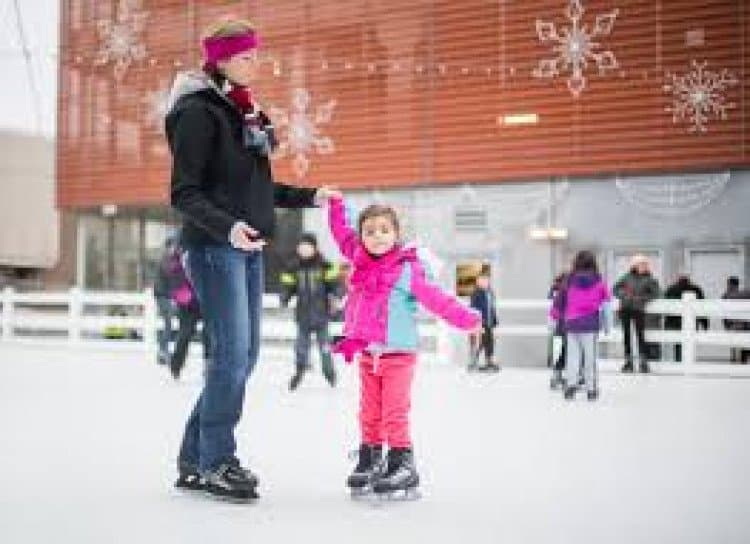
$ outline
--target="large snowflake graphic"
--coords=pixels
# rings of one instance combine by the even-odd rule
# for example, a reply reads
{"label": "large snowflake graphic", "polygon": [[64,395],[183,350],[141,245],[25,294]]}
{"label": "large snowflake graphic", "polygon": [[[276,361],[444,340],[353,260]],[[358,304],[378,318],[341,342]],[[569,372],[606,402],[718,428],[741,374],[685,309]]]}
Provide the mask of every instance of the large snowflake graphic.
{"label": "large snowflake graphic", "polygon": [[692,70],[682,75],[667,72],[667,82],[664,86],[664,91],[672,94],[672,104],[664,109],[673,114],[673,123],[683,120],[689,123],[688,132],[706,133],[708,129],[707,124],[711,118],[725,120],[728,116],[728,110],[735,107],[735,103],[727,102],[724,93],[730,87],[737,84],[737,79],[729,70],[725,69],[720,72],[708,70],[706,61],[700,62],[692,60]]}
{"label": "large snowflake graphic", "polygon": [[101,20],[97,22],[99,36],[101,43],[94,62],[98,65],[113,64],[115,78],[120,81],[133,61],[145,59],[147,52],[146,47],[141,38],[149,13],[141,9],[141,0],[120,0],[118,6],[117,13],[114,19]]}
{"label": "large snowflake graphic", "polygon": [[612,51],[600,49],[600,44],[594,39],[610,34],[619,11],[615,9],[607,13],[596,16],[593,27],[589,29],[582,21],[585,11],[580,0],[570,0],[565,13],[571,24],[558,30],[554,22],[547,22],[536,19],[536,30],[538,38],[542,44],[551,44],[556,57],[549,59],[542,59],[532,73],[537,78],[554,78],[562,72],[571,71],[567,81],[567,86],[574,97],[578,98],[586,86],[585,72],[589,61],[594,61],[600,74],[618,67],[616,58]]}
{"label": "large snowflake graphic", "polygon": [[292,156],[294,171],[299,179],[304,178],[309,170],[310,166],[309,155],[314,152],[321,155],[333,153],[335,149],[333,141],[329,137],[322,135],[320,126],[331,122],[336,104],[336,100],[332,99],[312,110],[312,100],[309,91],[303,88],[297,88],[292,92],[291,111],[272,106],[269,111],[274,124],[284,133],[280,135],[280,144],[277,152],[279,157]]}

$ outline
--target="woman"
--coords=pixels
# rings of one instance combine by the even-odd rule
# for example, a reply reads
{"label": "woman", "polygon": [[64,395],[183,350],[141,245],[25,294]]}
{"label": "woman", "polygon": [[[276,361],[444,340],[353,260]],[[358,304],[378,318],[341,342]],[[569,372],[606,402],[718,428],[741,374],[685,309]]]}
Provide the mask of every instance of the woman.
{"label": "woman", "polygon": [[263,288],[263,247],[274,232],[274,207],[308,207],[337,193],[328,189],[300,189],[273,182],[269,156],[276,144],[270,121],[254,102],[250,88],[258,73],[259,36],[249,21],[231,20],[216,25],[202,41],[204,60],[203,71],[178,75],[170,97],[170,110],[166,120],[166,131],[173,158],[170,202],[184,216],[183,241],[187,254],[187,270],[196,290],[210,338],[212,360],[206,372],[204,387],[188,420],[178,460],[178,488],[207,491],[212,496],[245,502],[256,498],[257,477],[237,460],[234,430],[241,416],[246,383],[259,354],[261,307]]}
{"label": "woman", "polygon": [[660,289],[659,285],[652,275],[649,259],[642,255],[637,255],[632,258],[629,272],[617,281],[614,287],[614,294],[620,301],[620,317],[622,324],[624,339],[625,363],[622,369],[622,373],[630,373],[634,372],[631,342],[631,323],[634,324],[638,345],[638,352],[640,360],[640,371],[645,374],[650,371],[647,358],[647,347],[645,339],[645,307],[652,300],[659,297]]}

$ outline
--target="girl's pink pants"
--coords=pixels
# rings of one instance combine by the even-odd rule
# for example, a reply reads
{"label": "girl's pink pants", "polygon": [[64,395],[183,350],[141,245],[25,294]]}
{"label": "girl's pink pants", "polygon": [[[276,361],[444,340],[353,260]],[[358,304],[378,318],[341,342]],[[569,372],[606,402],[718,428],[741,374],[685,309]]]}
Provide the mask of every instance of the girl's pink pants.
{"label": "girl's pink pants", "polygon": [[372,445],[386,444],[391,448],[405,448],[412,446],[409,424],[409,415],[411,404],[411,389],[416,363],[416,353],[392,353],[376,356],[365,352],[360,355],[360,410],[359,415],[362,443]]}

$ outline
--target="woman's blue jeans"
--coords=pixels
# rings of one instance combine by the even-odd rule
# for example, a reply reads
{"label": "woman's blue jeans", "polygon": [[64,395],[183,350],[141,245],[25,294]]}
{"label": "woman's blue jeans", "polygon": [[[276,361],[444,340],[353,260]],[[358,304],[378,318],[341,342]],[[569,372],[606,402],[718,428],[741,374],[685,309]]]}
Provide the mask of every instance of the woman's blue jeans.
{"label": "woman's blue jeans", "polygon": [[204,473],[236,459],[236,443],[234,432],[242,413],[246,383],[258,359],[260,343],[260,326],[263,290],[263,257],[261,252],[244,252],[228,246],[193,246],[187,249],[187,271],[196,291],[212,348],[212,357],[206,371],[203,389],[187,422],[178,461],[181,466],[195,468]]}

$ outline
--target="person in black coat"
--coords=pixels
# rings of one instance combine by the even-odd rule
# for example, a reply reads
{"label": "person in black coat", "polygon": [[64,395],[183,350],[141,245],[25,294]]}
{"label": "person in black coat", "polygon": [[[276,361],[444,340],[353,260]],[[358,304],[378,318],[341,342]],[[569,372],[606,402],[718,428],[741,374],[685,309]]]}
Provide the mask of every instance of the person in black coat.
{"label": "person in black coat", "polygon": [[[677,278],[676,282],[667,288],[662,296],[667,299],[676,299],[681,300],[685,293],[691,292],[694,293],[697,299],[704,299],[704,291],[698,286],[692,282],[687,274],[680,274]],[[664,322],[664,326],[665,330],[682,330],[682,316],[666,315]],[[682,345],[678,342],[675,346],[675,362],[681,362]],[[700,328],[708,328],[708,323],[705,318],[699,318],[696,325]]]}
{"label": "person in black coat", "polygon": [[339,276],[336,267],[324,259],[318,249],[317,238],[312,234],[306,233],[301,236],[297,249],[297,257],[289,268],[281,274],[280,279],[282,287],[282,305],[287,306],[291,299],[296,297],[295,318],[298,330],[295,346],[295,372],[291,379],[289,386],[290,390],[296,390],[309,367],[309,353],[311,345],[311,335],[315,334],[318,345],[324,377],[332,387],[336,384],[336,376],[331,354],[331,343],[328,329],[330,317],[339,288]]}
{"label": "person in black coat", "polygon": [[[488,272],[482,272],[476,279],[476,287],[471,297],[470,305],[482,315],[482,331],[478,337],[472,335],[471,339],[472,358],[468,370],[475,370],[496,372],[500,369],[493,359],[495,343],[494,338],[494,329],[498,324],[498,320],[495,305],[495,296],[490,287],[490,278]],[[478,367],[478,358],[483,350],[486,362],[484,366]]]}
{"label": "person in black coat", "polygon": [[658,283],[651,272],[650,260],[642,255],[635,255],[631,260],[630,270],[616,282],[613,291],[614,295],[620,300],[619,316],[622,324],[624,345],[625,363],[622,368],[622,373],[633,373],[634,369],[631,342],[631,327],[635,328],[640,363],[639,367],[641,372],[650,373],[650,367],[648,363],[649,351],[645,337],[646,315],[646,309],[649,303],[660,296],[660,288]]}
{"label": "person in black coat", "polygon": [[171,204],[183,216],[182,243],[186,251],[186,271],[196,291],[209,336],[212,354],[201,393],[186,424],[178,460],[177,487],[207,492],[216,497],[244,502],[257,498],[258,479],[236,456],[237,446],[234,431],[242,415],[247,382],[259,357],[263,291],[263,247],[274,234],[276,206],[291,208],[310,207],[341,194],[330,189],[298,188],[276,182],[272,176],[270,154],[277,144],[273,124],[255,99],[252,87],[260,81],[259,34],[250,22],[235,19],[221,21],[202,38],[203,70],[178,74],[170,95],[165,129],[172,157]]}

